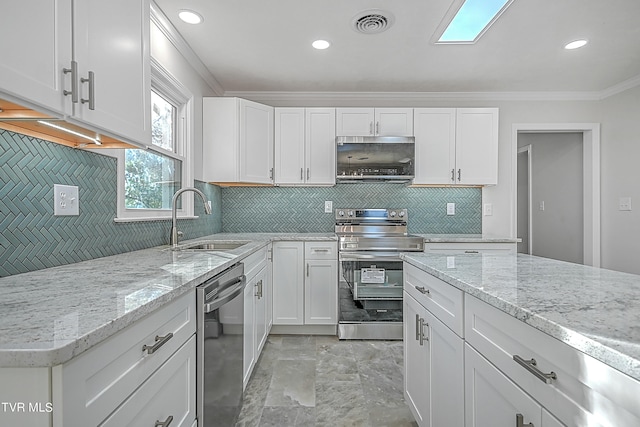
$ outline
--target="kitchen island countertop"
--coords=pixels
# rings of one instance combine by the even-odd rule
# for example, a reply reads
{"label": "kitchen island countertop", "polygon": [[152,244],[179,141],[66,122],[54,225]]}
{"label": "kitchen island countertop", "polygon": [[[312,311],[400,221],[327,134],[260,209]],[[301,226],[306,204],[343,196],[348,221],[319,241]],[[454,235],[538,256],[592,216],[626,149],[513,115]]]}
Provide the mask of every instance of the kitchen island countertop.
{"label": "kitchen island countertop", "polygon": [[181,244],[205,240],[248,241],[246,245],[225,252],[205,251],[171,251],[167,245],[0,278],[0,367],[33,367],[54,366],[66,362],[207,280],[273,241],[296,240],[316,241],[337,240],[334,233],[250,233],[242,234],[221,233],[186,241]]}
{"label": "kitchen island countertop", "polygon": [[469,294],[594,358],[640,381],[640,276],[544,258],[520,254],[463,254],[457,255],[414,253],[406,253],[401,256],[406,262],[427,272]]}

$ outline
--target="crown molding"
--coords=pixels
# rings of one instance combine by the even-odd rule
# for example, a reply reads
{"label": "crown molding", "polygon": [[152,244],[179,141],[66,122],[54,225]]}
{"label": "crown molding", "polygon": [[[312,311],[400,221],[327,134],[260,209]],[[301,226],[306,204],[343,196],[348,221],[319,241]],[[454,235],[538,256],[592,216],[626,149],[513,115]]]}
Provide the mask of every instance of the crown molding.
{"label": "crown molding", "polygon": [[174,26],[170,22],[166,16],[156,4],[154,1],[151,1],[150,7],[150,11],[151,22],[155,24],[169,41],[171,42],[191,66],[203,79],[217,96],[223,96],[225,91],[222,86],[210,72],[201,60]]}
{"label": "crown molding", "polygon": [[640,85],[640,74],[629,79],[608,88],[600,92],[601,97],[599,98],[602,100],[625,91],[633,88]]}

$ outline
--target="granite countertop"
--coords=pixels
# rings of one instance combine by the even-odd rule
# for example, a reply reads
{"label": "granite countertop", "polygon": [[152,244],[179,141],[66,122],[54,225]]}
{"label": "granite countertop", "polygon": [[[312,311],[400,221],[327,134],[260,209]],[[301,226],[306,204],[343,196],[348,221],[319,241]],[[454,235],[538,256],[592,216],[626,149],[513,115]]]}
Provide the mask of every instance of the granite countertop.
{"label": "granite countertop", "polygon": [[407,262],[425,271],[536,328],[586,354],[640,381],[640,275],[635,275],[521,254],[463,254],[454,256],[441,254],[406,253],[401,256]]}
{"label": "granite countertop", "polygon": [[282,234],[256,233],[238,234],[222,233],[186,241],[181,244],[205,240],[247,241],[248,243],[236,249],[222,252],[170,251],[168,245],[0,278],[0,367],[23,367],[52,366],[64,363],[181,295],[263,247],[271,241],[294,240],[337,240],[334,233],[298,233]]}

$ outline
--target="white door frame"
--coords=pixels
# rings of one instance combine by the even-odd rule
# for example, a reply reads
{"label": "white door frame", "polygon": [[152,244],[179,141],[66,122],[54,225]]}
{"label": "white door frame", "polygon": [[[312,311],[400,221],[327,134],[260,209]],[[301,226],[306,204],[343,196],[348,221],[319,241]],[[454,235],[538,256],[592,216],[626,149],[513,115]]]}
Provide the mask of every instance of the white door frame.
{"label": "white door frame", "polygon": [[579,132],[583,133],[583,221],[583,237],[584,241],[583,258],[583,264],[599,267],[601,262],[600,245],[600,223],[601,219],[600,210],[600,123],[517,123],[512,125],[512,152],[514,153],[512,163],[513,173],[513,202],[512,235],[517,235],[517,156],[518,150],[517,143],[518,133],[542,133]]}
{"label": "white door frame", "polygon": [[[527,248],[528,254],[533,255],[533,246],[532,242],[533,238],[533,228],[532,221],[533,217],[532,212],[532,190],[533,186],[532,179],[533,178],[532,171],[532,145],[530,144],[528,145],[517,149],[517,154],[527,153],[527,162],[528,166],[527,175],[528,173],[527,182],[528,192],[527,196],[528,200],[527,219],[527,243],[528,241]],[[516,174],[516,186],[517,184],[517,172]],[[516,219],[516,231],[517,229],[517,217]],[[517,194],[516,196],[516,204],[517,202]]]}

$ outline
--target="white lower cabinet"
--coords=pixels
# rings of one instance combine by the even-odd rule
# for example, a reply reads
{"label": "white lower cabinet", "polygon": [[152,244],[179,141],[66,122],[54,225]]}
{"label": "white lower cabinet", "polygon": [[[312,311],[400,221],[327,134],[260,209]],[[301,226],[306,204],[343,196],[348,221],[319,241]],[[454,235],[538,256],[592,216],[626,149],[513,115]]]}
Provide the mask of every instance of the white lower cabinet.
{"label": "white lower cabinet", "polygon": [[272,282],[273,302],[273,325],[337,325],[338,283],[338,276],[337,245],[336,241],[324,242],[282,242],[273,243],[273,278]]}
{"label": "white lower cabinet", "polygon": [[101,427],[146,426],[162,426],[190,427],[195,417],[195,374],[195,335],[186,343],[155,373],[137,390],[129,397],[125,403],[100,425]]}
{"label": "white lower cabinet", "polygon": [[420,426],[436,427],[441,426],[462,427],[464,423],[464,413],[463,340],[439,320],[409,294],[405,292],[403,297],[405,370],[404,374],[405,398],[416,420]]}

